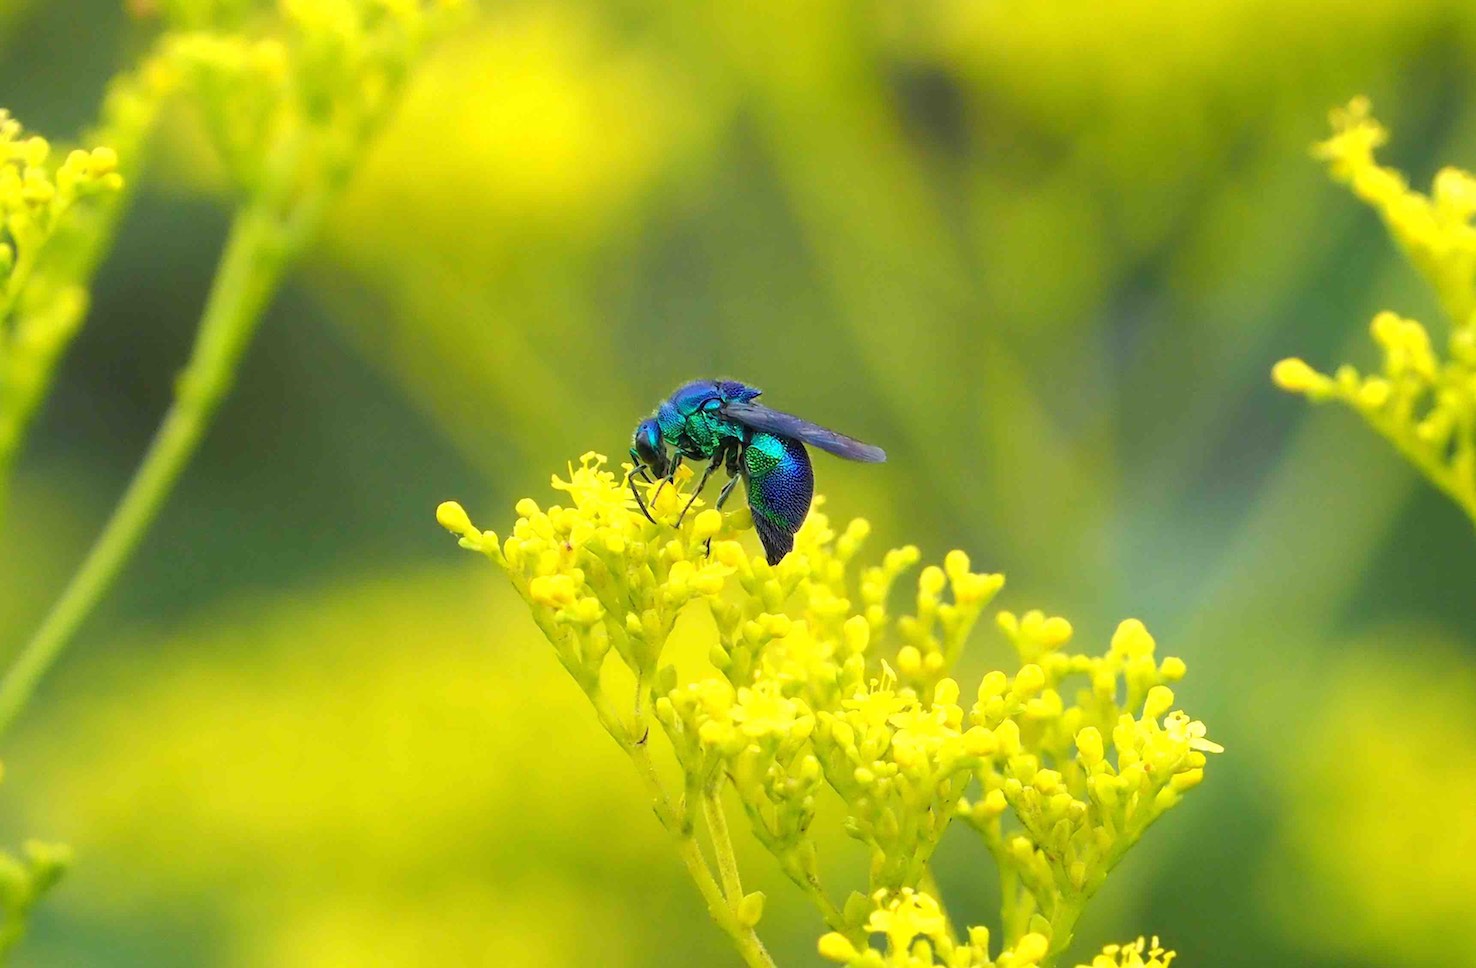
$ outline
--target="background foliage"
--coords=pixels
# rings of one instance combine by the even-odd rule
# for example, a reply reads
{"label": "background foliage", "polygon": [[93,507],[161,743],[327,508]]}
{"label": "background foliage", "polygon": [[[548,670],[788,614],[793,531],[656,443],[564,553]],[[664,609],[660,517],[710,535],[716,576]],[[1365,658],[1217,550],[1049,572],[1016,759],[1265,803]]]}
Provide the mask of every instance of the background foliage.
{"label": "background foliage", "polygon": [[[1465,519],[1347,413],[1310,409],[1270,387],[1268,366],[1286,355],[1370,363],[1366,323],[1381,307],[1435,319],[1431,298],[1370,213],[1307,159],[1329,107],[1366,92],[1395,136],[1386,157],[1420,185],[1443,163],[1476,165],[1476,11],[1458,1],[1121,3],[712,4],[499,2],[436,57],[276,306],[210,438],[136,562],[10,736],[0,829],[72,844],[77,866],[39,911],[21,959],[30,964],[452,964],[516,950],[520,965],[722,963],[729,957],[617,757],[519,605],[452,547],[429,516],[439,499],[459,495],[488,526],[584,449],[621,453],[633,422],[681,380],[724,373],[765,386],[770,401],[886,445],[893,459],[880,470],[825,461],[817,468],[833,514],[869,516],[882,546],[916,540],[931,559],[953,545],[1011,578],[1002,606],[1043,605],[1098,639],[1131,613],[1195,671],[1180,695],[1229,750],[1206,785],[1135,851],[1080,926],[1081,952],[1152,926],[1189,964],[1449,964],[1471,959],[1472,875],[1422,860],[1471,850],[1476,723],[1457,684],[1476,675],[1476,542]],[[156,164],[98,281],[91,312],[23,458],[0,555],[0,646],[11,648],[33,627],[125,480],[169,398],[225,230],[219,179],[186,118],[167,118]],[[109,0],[0,5],[0,99],[32,128],[61,136],[91,123],[106,78],[141,52],[151,29]],[[775,874],[765,926],[780,963],[812,963],[816,928]],[[971,890],[976,846],[960,838],[938,875],[966,918],[996,906]]]}

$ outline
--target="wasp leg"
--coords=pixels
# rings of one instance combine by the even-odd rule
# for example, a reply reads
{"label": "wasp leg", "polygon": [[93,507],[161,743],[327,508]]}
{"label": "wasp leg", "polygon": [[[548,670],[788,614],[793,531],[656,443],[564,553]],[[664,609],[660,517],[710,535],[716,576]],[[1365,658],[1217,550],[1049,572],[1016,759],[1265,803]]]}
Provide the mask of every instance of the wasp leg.
{"label": "wasp leg", "polygon": [[671,464],[668,474],[662,478],[652,499],[653,503],[660,492],[662,487],[666,484],[670,483],[674,485],[674,481],[677,471],[682,465],[685,455],[680,452],[677,452]]}
{"label": "wasp leg", "polygon": [[635,465],[626,476],[626,482],[629,486],[632,494],[644,516],[654,524],[658,524],[648,509],[636,486],[634,478],[638,473],[649,481],[649,476],[644,465]]}
{"label": "wasp leg", "polygon": [[676,526],[680,526],[687,512],[701,493],[710,477],[723,462],[724,455],[720,450],[705,469],[697,486],[677,519]]}
{"label": "wasp leg", "polygon": [[[720,492],[714,508],[719,510],[723,507],[739,479],[738,474],[733,474]],[[710,556],[711,536],[706,540],[705,550],[705,554]]]}
{"label": "wasp leg", "polygon": [[715,507],[720,510],[730,495],[739,479],[736,474],[726,483],[720,492]]}

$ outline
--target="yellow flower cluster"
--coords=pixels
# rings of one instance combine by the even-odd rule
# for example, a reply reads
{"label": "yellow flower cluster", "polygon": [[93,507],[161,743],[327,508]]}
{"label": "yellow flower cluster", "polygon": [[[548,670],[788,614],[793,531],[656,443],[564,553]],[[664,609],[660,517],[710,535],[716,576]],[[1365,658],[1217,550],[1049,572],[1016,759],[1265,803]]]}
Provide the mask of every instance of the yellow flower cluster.
{"label": "yellow flower cluster", "polygon": [[426,42],[445,26],[446,15],[465,6],[462,0],[254,0],[228,4],[211,0],[174,0],[162,9],[173,30],[164,37],[162,60],[189,80],[209,137],[219,155],[231,187],[242,196],[269,194],[289,198],[310,190],[313,195],[341,188],[369,137],[377,131]]}
{"label": "yellow flower cluster", "polygon": [[45,138],[26,135],[17,121],[0,108],[0,504],[3,500],[9,464],[51,371],[53,359],[76,328],[86,306],[85,267],[71,266],[66,239],[59,239],[79,217],[85,199],[115,193],[123,186],[116,153],[111,147],[73,150],[60,159]]}
{"label": "yellow flower cluster", "polygon": [[122,178],[117,172],[117,154],[109,147],[70,151],[58,165],[47,139],[24,135],[20,124],[0,108],[0,288],[0,308],[10,309],[56,226],[78,200],[94,192],[121,188]]}
{"label": "yellow flower cluster", "polygon": [[1149,942],[1141,937],[1134,942],[1126,944],[1109,944],[1093,960],[1089,965],[1082,965],[1078,968],[1169,968],[1176,955],[1174,951],[1167,951],[1160,946],[1159,939],[1155,936]]}
{"label": "yellow flower cluster", "polygon": [[938,902],[932,895],[907,888],[893,894],[881,890],[874,896],[877,902],[864,927],[865,934],[885,935],[886,953],[866,945],[858,945],[838,931],[824,935],[819,942],[819,953],[828,960],[857,968],[1037,968],[1049,954],[1050,941],[1040,933],[1028,933],[994,959],[990,957],[990,931],[982,926],[970,927],[966,943],[955,939]]}
{"label": "yellow flower cluster", "polygon": [[[997,625],[1021,656],[1017,672],[992,671],[966,693],[951,673],[973,627],[1004,579],[975,571],[960,550],[917,572],[909,614],[894,615],[897,584],[921,559],[916,547],[893,548],[872,565],[859,560],[870,525],[859,519],[835,530],[817,500],[789,555],[774,566],[743,548],[740,532],[751,523],[747,509],[722,514],[698,502],[680,525],[654,524],[638,511],[626,482],[593,452],[552,482],[567,502],[545,508],[524,498],[509,537],[477,529],[458,503],[438,508],[439,523],[503,568],[612,736],[648,777],[659,813],[684,850],[696,831],[695,807],[700,804],[720,879],[688,860],[717,920],[732,933],[751,964],[766,964],[751,932],[762,912],[762,896],[742,894],[720,793],[732,789],[755,836],[818,908],[831,930],[821,942],[822,955],[849,964],[973,966],[1047,965],[1065,948],[1083,905],[1142,831],[1202,780],[1206,753],[1220,750],[1175,703],[1167,684],[1185,675],[1183,661],[1155,658],[1155,643],[1140,623],[1124,621],[1101,656],[1067,652],[1073,632],[1065,618],[999,613]],[[957,818],[979,829],[994,855],[1007,889],[1001,953],[990,960],[988,931],[972,927],[960,941],[931,893],[929,862],[948,825]],[[812,825],[824,796],[840,799],[843,829],[869,852],[869,884],[838,906],[821,882]],[[679,618],[699,601],[711,619],[705,666],[679,660],[667,643]],[[655,724],[665,734],[684,781],[680,797],[665,797],[651,770],[647,742]],[[674,523],[688,498],[686,473],[671,483],[640,484],[656,519]],[[867,945],[872,933],[889,939],[886,956]],[[630,674],[610,676],[612,654]]]}
{"label": "yellow flower cluster", "polygon": [[1283,359],[1272,369],[1276,385],[1316,402],[1338,400],[1356,410],[1435,485],[1453,499],[1476,522],[1476,224],[1476,176],[1455,168],[1445,168],[1436,176],[1430,197],[1410,189],[1400,172],[1377,164],[1374,151],[1387,141],[1387,131],[1372,118],[1367,100],[1361,98],[1332,113],[1334,136],[1316,146],[1315,154],[1328,162],[1332,174],[1379,212],[1394,239],[1435,290],[1451,324],[1445,360],[1440,357],[1424,325],[1384,311],[1374,318],[1370,331],[1382,354],[1381,372],[1366,375],[1346,364],[1327,376],[1297,358]]}
{"label": "yellow flower cluster", "polygon": [[[1206,739],[1204,725],[1173,708],[1174,694],[1165,684],[1183,677],[1186,666],[1176,657],[1155,660],[1155,642],[1140,622],[1131,619],[1120,624],[1104,656],[1088,656],[1064,652],[1072,631],[1067,623],[1032,612],[1021,618],[1001,612],[1000,623],[1026,664],[1012,678],[999,671],[985,676],[969,718],[994,736],[995,751],[979,772],[981,797],[959,805],[959,813],[979,830],[1004,874],[1006,929],[1021,932],[1039,914],[1049,920],[1057,947],[1063,945],[1082,907],[1144,830],[1202,780],[1207,754],[1222,748]],[[1073,677],[1085,682],[1072,694],[1062,684]],[[1017,827],[1005,824],[1006,807]]]}

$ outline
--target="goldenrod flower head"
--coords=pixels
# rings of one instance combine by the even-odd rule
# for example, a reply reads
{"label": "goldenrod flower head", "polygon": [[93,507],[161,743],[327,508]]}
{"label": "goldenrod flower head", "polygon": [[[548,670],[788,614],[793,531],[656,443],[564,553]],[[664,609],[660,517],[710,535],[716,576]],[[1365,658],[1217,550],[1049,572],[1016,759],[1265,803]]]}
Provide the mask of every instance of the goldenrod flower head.
{"label": "goldenrod flower head", "polygon": [[1109,944],[1087,965],[1081,965],[1077,968],[1168,968],[1176,956],[1174,951],[1165,951],[1160,945],[1159,938],[1155,936],[1147,942],[1141,937],[1128,944]]}
{"label": "goldenrod flower head", "polygon": [[58,165],[45,138],[25,135],[21,125],[5,110],[0,108],[0,327],[3,327],[46,244],[74,204],[91,195],[120,190],[123,178],[117,173],[117,154],[106,147],[71,151]]}
{"label": "goldenrod flower head", "polygon": [[1351,366],[1342,366],[1330,375],[1320,373],[1298,358],[1284,359],[1271,372],[1277,386],[1317,402],[1338,400],[1360,413],[1367,423],[1393,443],[1433,484],[1454,499],[1476,523],[1476,224],[1476,176],[1450,167],[1436,175],[1430,196],[1411,190],[1400,173],[1379,165],[1374,153],[1387,139],[1387,132],[1372,118],[1368,101],[1361,97],[1331,115],[1335,134],[1314,148],[1315,155],[1327,161],[1333,177],[1350,185],[1358,196],[1379,211],[1393,237],[1436,292],[1450,322],[1449,360],[1441,360],[1424,325],[1388,311],[1377,314],[1369,328],[1382,356],[1380,373],[1366,375]]}
{"label": "goldenrod flower head", "polygon": [[[173,0],[163,10],[173,30],[164,38],[160,69],[186,82],[207,122],[205,129],[221,161],[231,189],[245,196],[267,195],[284,204],[301,195],[340,188],[368,140],[385,119],[396,95],[431,39],[445,29],[451,12],[462,5],[446,0],[248,0],[224,5],[211,0]],[[284,169],[284,158],[298,163]]]}
{"label": "goldenrod flower head", "polygon": [[[1178,710],[1170,684],[1185,676],[1182,659],[1157,657],[1157,643],[1140,621],[1124,621],[1098,655],[1071,649],[1076,634],[1068,620],[1039,611],[997,614],[995,625],[1014,646],[1019,665],[961,684],[952,667],[985,605],[1004,583],[1001,575],[974,572],[966,554],[956,551],[917,573],[912,614],[893,615],[892,589],[921,558],[915,546],[891,550],[872,565],[860,561],[870,527],[862,520],[835,529],[818,496],[789,556],[773,567],[740,540],[749,516],[704,508],[700,496],[683,519],[692,476],[635,485],[658,524],[638,510],[628,474],[616,474],[601,455],[589,453],[550,482],[560,502],[546,506],[524,497],[507,537],[477,529],[460,505],[445,503],[436,511],[439,523],[505,570],[558,656],[588,695],[606,727],[628,752],[642,748],[659,723],[693,794],[732,785],[753,833],[793,880],[813,895],[819,874],[812,828],[821,795],[839,797],[844,830],[870,853],[868,895],[827,916],[837,930],[821,939],[819,950],[828,960],[869,967],[1030,968],[1050,951],[1049,921],[1029,915],[1085,900],[1142,832],[1203,778],[1207,754],[1218,750],[1202,724]],[[953,936],[937,900],[920,889],[929,860],[954,818],[980,831],[998,863],[1013,868],[1029,898],[1019,901],[1027,917],[991,958],[987,930],[970,928],[967,941]],[[712,620],[688,624],[704,637],[706,666],[694,669],[669,642],[679,615],[700,607]],[[627,667],[636,694],[611,700],[605,666],[612,655]],[[865,933],[887,936],[885,954],[860,943]],[[684,822],[657,811],[679,833]]]}
{"label": "goldenrod flower head", "polygon": [[834,932],[821,937],[818,947],[820,954],[828,960],[857,968],[1025,968],[1035,968],[1047,957],[1050,947],[1049,937],[1037,931],[1026,932],[996,957],[990,956],[990,931],[982,926],[969,927],[966,940],[953,937],[938,901],[928,893],[907,888],[897,892],[879,891],[872,896],[874,906],[861,930],[866,933],[885,936],[885,951],[860,946],[844,935]]}

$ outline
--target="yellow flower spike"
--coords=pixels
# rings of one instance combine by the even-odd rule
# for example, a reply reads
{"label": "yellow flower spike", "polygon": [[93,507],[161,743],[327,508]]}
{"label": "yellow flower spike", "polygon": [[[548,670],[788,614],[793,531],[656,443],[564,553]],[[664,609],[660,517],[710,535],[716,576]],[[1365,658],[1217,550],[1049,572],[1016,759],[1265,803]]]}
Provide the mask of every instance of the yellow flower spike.
{"label": "yellow flower spike", "polygon": [[1372,119],[1367,99],[1359,99],[1333,115],[1334,135],[1313,152],[1328,162],[1333,177],[1352,186],[1356,194],[1380,213],[1390,234],[1434,291],[1450,323],[1449,360],[1438,358],[1428,332],[1419,322],[1388,311],[1377,313],[1369,328],[1382,356],[1382,377],[1363,378],[1353,366],[1339,366],[1330,379],[1297,360],[1281,361],[1272,377],[1282,388],[1306,394],[1314,403],[1336,398],[1359,412],[1370,426],[1391,443],[1476,523],[1476,458],[1476,422],[1456,420],[1451,401],[1465,395],[1476,374],[1476,200],[1476,177],[1450,166],[1436,174],[1429,197],[1411,189],[1398,171],[1378,165],[1374,151],[1386,141],[1387,133]]}

